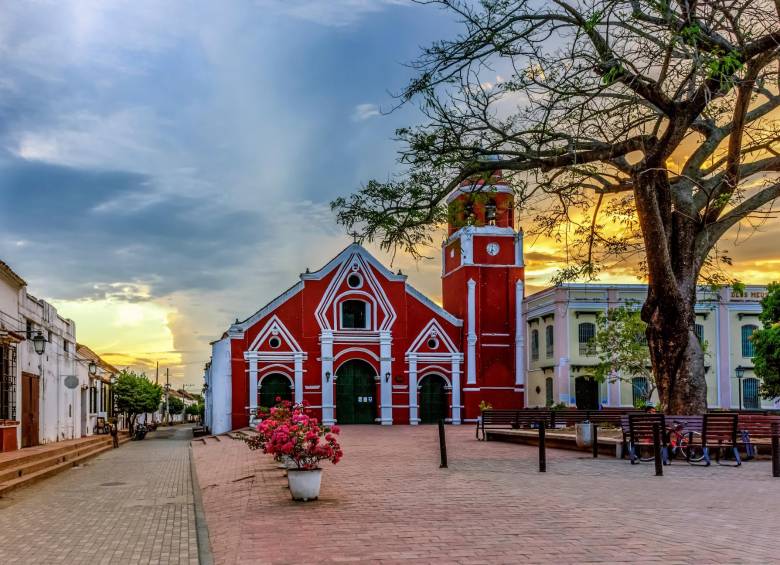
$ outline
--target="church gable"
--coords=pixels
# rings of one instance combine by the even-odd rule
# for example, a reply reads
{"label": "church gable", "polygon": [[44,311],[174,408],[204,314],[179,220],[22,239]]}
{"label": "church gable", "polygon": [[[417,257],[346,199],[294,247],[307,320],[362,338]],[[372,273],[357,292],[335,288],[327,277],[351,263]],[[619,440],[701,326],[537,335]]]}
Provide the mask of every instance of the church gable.
{"label": "church gable", "polygon": [[407,351],[407,355],[413,353],[420,355],[441,355],[449,357],[451,355],[458,352],[458,349],[445,331],[436,319],[431,319],[417,336]]}
{"label": "church gable", "polygon": [[301,352],[301,347],[277,315],[273,315],[258,333],[248,349],[249,351],[253,351],[265,353],[278,353]]}

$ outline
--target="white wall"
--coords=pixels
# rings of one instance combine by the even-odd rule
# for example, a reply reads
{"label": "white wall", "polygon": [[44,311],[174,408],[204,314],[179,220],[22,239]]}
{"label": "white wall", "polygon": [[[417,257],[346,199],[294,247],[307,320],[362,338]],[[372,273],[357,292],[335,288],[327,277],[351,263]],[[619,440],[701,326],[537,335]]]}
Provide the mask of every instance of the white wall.
{"label": "white wall", "polygon": [[232,411],[231,406],[232,400],[231,377],[231,348],[230,339],[226,337],[212,344],[212,357],[210,369],[207,374],[208,384],[206,410],[206,422],[212,433],[217,434],[229,431],[232,426]]}

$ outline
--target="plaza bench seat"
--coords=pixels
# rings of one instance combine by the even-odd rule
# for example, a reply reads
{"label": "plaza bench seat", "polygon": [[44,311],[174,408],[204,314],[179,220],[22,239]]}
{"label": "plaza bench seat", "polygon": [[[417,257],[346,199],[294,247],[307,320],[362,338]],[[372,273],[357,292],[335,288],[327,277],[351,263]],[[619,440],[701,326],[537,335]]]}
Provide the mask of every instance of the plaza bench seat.
{"label": "plaza bench seat", "polygon": [[492,409],[483,411],[480,419],[477,424],[477,429],[476,433],[479,440],[480,429],[482,433],[482,440],[486,439],[485,431],[493,429],[516,429],[538,427],[539,423],[543,422],[547,427],[551,427],[551,411],[547,409]]}
{"label": "plaza bench seat", "polygon": [[665,415],[660,413],[633,413],[625,415],[628,421],[628,438],[623,440],[627,442],[630,461],[633,464],[637,463],[639,457],[639,445],[652,445],[654,441],[654,426],[657,424],[659,428],[662,457],[664,464],[669,464],[668,449],[668,438]]}
{"label": "plaza bench seat", "polygon": [[780,425],[780,416],[776,415],[746,414],[740,413],[738,417],[738,422],[737,426],[739,431],[740,439],[744,446],[747,460],[754,458],[757,453],[757,444],[769,443],[773,435],[772,425],[776,424]]}

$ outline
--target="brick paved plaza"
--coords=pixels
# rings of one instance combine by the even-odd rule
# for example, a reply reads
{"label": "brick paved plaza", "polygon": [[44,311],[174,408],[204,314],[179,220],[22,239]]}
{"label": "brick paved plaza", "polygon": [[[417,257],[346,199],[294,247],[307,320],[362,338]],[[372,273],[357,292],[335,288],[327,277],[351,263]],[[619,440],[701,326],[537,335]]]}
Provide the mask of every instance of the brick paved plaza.
{"label": "brick paved plaza", "polygon": [[227,439],[193,447],[214,556],[217,563],[397,562],[504,563],[662,562],[667,563],[767,563],[780,561],[780,480],[772,479],[769,461],[748,462],[741,468],[716,467],[702,468],[679,463],[665,469],[665,477],[655,477],[652,463],[632,467],[627,462],[603,457],[595,461],[578,452],[548,450],[548,473],[537,473],[536,447],[474,440],[473,427],[447,427],[450,469],[439,470],[436,427],[344,427],[342,435],[345,457],[341,463],[325,467],[321,500],[311,503],[293,503],[285,486],[287,481],[268,456],[249,451],[241,442]]}
{"label": "brick paved plaza", "polygon": [[13,492],[0,500],[0,564],[128,564],[153,563],[198,564],[198,558],[189,452],[190,429],[185,427],[159,429],[141,442],[129,442],[78,467],[24,489]]}

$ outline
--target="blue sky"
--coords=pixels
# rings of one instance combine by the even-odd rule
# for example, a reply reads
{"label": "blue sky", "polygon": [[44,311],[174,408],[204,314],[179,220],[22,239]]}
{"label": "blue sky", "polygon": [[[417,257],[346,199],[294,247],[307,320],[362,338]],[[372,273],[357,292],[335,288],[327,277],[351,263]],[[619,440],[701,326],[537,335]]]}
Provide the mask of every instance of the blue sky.
{"label": "blue sky", "polygon": [[[208,354],[208,340],[216,338],[233,318],[244,316],[288,286],[306,266],[317,268],[349,241],[334,221],[327,202],[373,177],[386,178],[395,170],[394,129],[417,118],[411,106],[386,116],[379,112],[395,104],[391,92],[401,90],[411,74],[406,65],[434,33],[455,33],[457,27],[439,10],[391,0],[271,1],[222,2],[15,2],[4,5],[0,28],[0,256],[25,277],[32,292],[54,301],[63,313],[76,319],[80,339],[106,353],[127,353],[131,358],[115,361],[140,364],[159,358],[178,366],[176,374],[194,380]],[[412,266],[433,293],[438,289],[434,264]]]}

